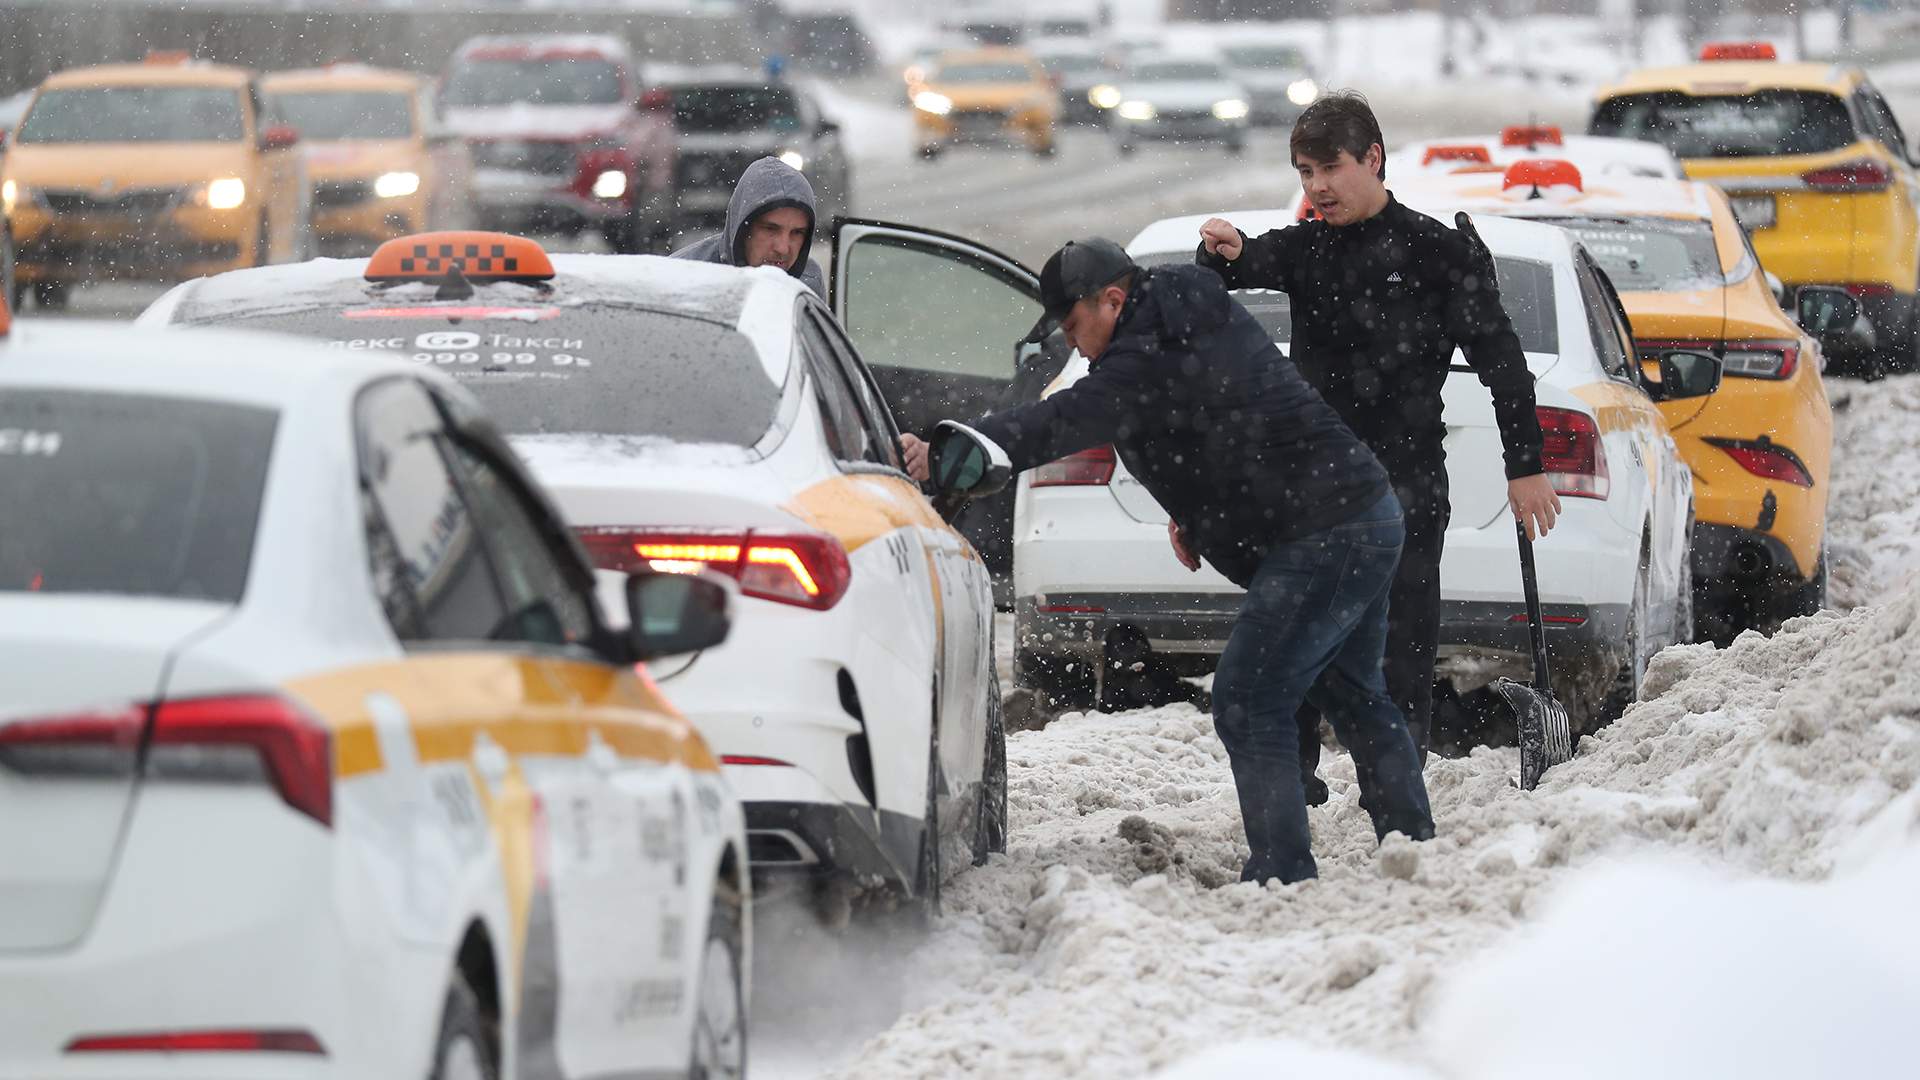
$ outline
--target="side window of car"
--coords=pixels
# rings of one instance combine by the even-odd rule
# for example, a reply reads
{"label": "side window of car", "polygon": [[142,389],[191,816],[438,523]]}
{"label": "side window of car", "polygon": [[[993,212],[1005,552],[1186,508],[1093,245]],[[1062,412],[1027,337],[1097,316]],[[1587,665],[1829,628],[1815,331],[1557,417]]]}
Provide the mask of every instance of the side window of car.
{"label": "side window of car", "polygon": [[1623,343],[1621,331],[1606,288],[1601,284],[1584,254],[1576,262],[1576,275],[1579,280],[1583,302],[1597,355],[1603,367],[1610,376],[1629,381],[1634,381],[1628,362],[1630,352]]}
{"label": "side window of car", "polygon": [[898,436],[891,414],[864,364],[853,347],[825,310],[814,308],[805,315],[816,324],[816,331],[826,342],[832,354],[835,366],[849,386],[857,403],[869,450],[866,461],[895,468],[901,467],[898,451]]}
{"label": "side window of car", "polygon": [[413,381],[396,379],[378,384],[363,393],[355,411],[363,491],[362,512],[368,543],[371,581],[397,636],[403,641],[479,641],[493,639],[507,612],[486,559],[479,528],[450,472],[438,444],[443,425],[424,389]]}
{"label": "side window of car", "polygon": [[484,536],[506,608],[506,617],[495,636],[500,639],[557,645],[588,644],[593,634],[590,599],[570,583],[561,558],[538,523],[538,510],[527,503],[518,486],[495,463],[455,435],[446,444],[456,468],[465,497]]}
{"label": "side window of car", "polygon": [[810,314],[803,307],[797,315],[797,346],[802,350],[813,396],[817,402],[830,451],[837,459],[844,461],[864,461],[869,456],[868,437],[855,396],[838,373],[831,346]]}
{"label": "side window of car", "polygon": [[1860,95],[1864,112],[1870,117],[1871,127],[1886,147],[1900,160],[1909,160],[1909,150],[1903,133],[1894,114],[1882,95],[1875,89],[1869,86],[1861,88]]}

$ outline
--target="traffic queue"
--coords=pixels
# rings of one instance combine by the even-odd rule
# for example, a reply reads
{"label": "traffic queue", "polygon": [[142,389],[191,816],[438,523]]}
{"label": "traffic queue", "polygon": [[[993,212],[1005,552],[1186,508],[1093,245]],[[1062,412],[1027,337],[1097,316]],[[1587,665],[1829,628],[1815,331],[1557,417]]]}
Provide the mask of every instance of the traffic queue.
{"label": "traffic queue", "polygon": [[[479,1076],[745,1073],[754,897],[792,891],[830,923],[889,905],[937,915],[945,883],[1009,844],[1007,719],[994,657],[995,579],[1010,587],[1015,685],[1051,709],[1138,705],[1158,665],[1223,674],[1213,706],[1235,762],[1255,881],[1313,876],[1303,807],[1315,800],[1312,760],[1273,788],[1244,762],[1295,762],[1273,733],[1319,742],[1317,705],[1367,759],[1375,825],[1424,840],[1433,830],[1420,772],[1433,722],[1435,748],[1514,737],[1472,711],[1498,675],[1524,673],[1530,620],[1544,631],[1577,738],[1633,702],[1653,651],[1821,607],[1832,424],[1822,381],[1829,354],[1876,372],[1913,366],[1920,256],[1909,149],[1864,75],[1719,45],[1691,69],[1641,73],[1602,95],[1587,138],[1536,125],[1403,149],[1311,143],[1309,157],[1393,168],[1384,210],[1345,174],[1311,177],[1300,205],[1169,218],[1121,244],[1069,243],[1039,273],[988,247],[932,229],[820,213],[807,166],[837,159],[836,130],[799,95],[760,103],[804,117],[814,144],[706,166],[734,174],[720,234],[678,260],[659,256],[680,182],[675,93],[646,89],[616,43],[483,38],[460,50],[445,82],[351,66],[265,76],[168,57],[54,76],[26,113],[0,173],[20,281],[3,299],[54,308],[95,274],[184,278],[128,329],[13,320],[0,308],[0,497],[43,511],[1,541],[0,819],[0,901],[0,1071],[62,1076],[96,1062],[215,1062],[277,1074]],[[1110,387],[1121,368],[1173,340],[1232,343],[1244,385],[1195,389],[1203,408],[1261,408],[1314,428],[1312,441],[1173,431],[1257,472],[1271,452],[1354,464],[1310,529],[1353,548],[1298,631],[1328,648],[1303,681],[1253,639],[1283,545],[1247,540],[1259,515],[1164,485],[1194,463],[1146,446]],[[1349,317],[1263,256],[1385,215],[1441,252],[1475,343],[1448,321],[1430,373],[1436,488],[1407,494],[1330,392],[1272,371],[1319,371],[1334,343],[1297,328]],[[1051,155],[1056,105],[994,85],[1048,86],[1038,60],[983,49],[944,57],[911,95],[923,154],[978,133]],[[1439,493],[1431,628],[1389,625],[1404,503]],[[1208,89],[1177,125],[1148,100],[1113,126],[1117,146],[1190,127],[1235,153],[1254,105]],[[1780,104],[1777,141],[1724,154],[1720,128]],[[532,230],[599,231],[613,254],[550,254]],[[1381,674],[1386,642],[1424,633],[1430,670]],[[1513,555],[1515,517],[1538,550],[1540,601],[1529,604]],[[1415,329],[1435,318],[1393,265],[1388,299]],[[1218,62],[1141,58],[1169,82],[1213,80]],[[1428,717],[1405,712],[1409,677],[1436,691]],[[1263,506],[1298,509],[1312,494],[1278,485]],[[741,202],[756,168],[782,196]],[[233,972],[298,972],[243,987]],[[106,160],[125,184],[91,184]]]}

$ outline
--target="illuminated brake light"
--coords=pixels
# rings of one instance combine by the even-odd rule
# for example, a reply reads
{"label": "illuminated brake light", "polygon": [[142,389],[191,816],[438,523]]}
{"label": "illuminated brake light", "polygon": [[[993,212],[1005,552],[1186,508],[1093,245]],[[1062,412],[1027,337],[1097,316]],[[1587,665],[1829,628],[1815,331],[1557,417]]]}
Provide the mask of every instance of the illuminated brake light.
{"label": "illuminated brake light", "polygon": [[324,826],[331,827],[333,787],[331,733],[289,700],[269,694],[163,701],[154,708],[151,744],[146,763],[146,773],[157,778],[222,781],[257,779],[263,775],[287,805]]}
{"label": "illuminated brake light", "polygon": [[1610,493],[1610,474],[1596,422],[1591,415],[1573,410],[1543,406],[1536,409],[1543,437],[1542,467],[1557,494],[1573,497],[1607,499]]}
{"label": "illuminated brake light", "polygon": [[1103,445],[1053,461],[1034,470],[1030,487],[1079,486],[1104,486],[1110,483],[1116,468],[1116,455],[1111,445]]}
{"label": "illuminated brake light", "polygon": [[85,1036],[73,1040],[64,1048],[67,1053],[98,1052],[149,1052],[172,1053],[211,1052],[269,1052],[300,1053],[326,1056],[326,1050],[311,1032],[296,1030],[263,1030],[259,1031],[208,1031]]}
{"label": "illuminated brake light", "polygon": [[1891,172],[1882,163],[1869,159],[1864,159],[1802,173],[1801,180],[1811,190],[1824,193],[1848,193],[1880,191],[1888,188],[1892,181]]}
{"label": "illuminated brake light", "polygon": [[595,567],[618,572],[693,573],[708,569],[737,579],[744,595],[820,610],[833,608],[851,585],[851,570],[846,551],[836,539],[826,534],[794,531],[710,535],[681,530],[639,530],[619,528],[584,528],[578,533]]}
{"label": "illuminated brake light", "polygon": [[1756,440],[1741,440],[1713,437],[1702,439],[1708,444],[1719,448],[1749,473],[1767,479],[1780,481],[1807,488],[1813,487],[1813,478],[1803,462],[1790,449],[1775,444],[1765,435]]}

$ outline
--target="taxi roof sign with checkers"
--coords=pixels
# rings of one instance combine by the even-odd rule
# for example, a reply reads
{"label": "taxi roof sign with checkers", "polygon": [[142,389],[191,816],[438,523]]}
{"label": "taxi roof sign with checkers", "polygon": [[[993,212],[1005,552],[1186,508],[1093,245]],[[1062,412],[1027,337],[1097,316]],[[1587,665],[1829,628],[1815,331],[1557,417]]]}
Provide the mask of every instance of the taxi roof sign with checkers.
{"label": "taxi roof sign with checkers", "polygon": [[556,274],[550,259],[540,245],[527,238],[504,233],[472,231],[450,231],[409,235],[382,243],[369,260],[363,277],[372,282],[424,281],[443,279],[455,270],[468,280],[547,281]]}

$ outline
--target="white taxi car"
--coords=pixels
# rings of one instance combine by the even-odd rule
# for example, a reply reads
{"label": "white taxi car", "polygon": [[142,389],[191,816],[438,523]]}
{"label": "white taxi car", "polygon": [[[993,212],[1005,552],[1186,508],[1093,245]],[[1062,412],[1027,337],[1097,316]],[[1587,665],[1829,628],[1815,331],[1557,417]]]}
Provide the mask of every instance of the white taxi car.
{"label": "white taxi car", "polygon": [[714,748],[746,809],[752,870],[817,885],[816,897],[840,914],[855,885],[886,884],[935,906],[943,876],[1005,846],[1005,760],[991,645],[992,596],[984,563],[899,469],[897,433],[868,371],[825,306],[797,279],[773,269],[750,270],[650,257],[548,255],[528,239],[500,234],[432,234],[390,241],[371,258],[217,276],[176,288],[142,318],[152,323],[237,325],[323,338],[336,350],[394,348],[472,390],[577,528],[595,565],[610,571],[711,569],[736,579],[744,595],[729,643],[660,676]]}
{"label": "white taxi car", "polygon": [[[1489,218],[1476,223],[1498,266],[1502,297],[1534,374],[1546,470],[1565,508],[1553,533],[1537,547],[1540,587],[1556,683],[1580,730],[1591,730],[1635,696],[1647,656],[1668,643],[1690,640],[1688,561],[1693,481],[1635,364],[1631,334],[1588,257],[1567,232],[1548,226]],[[1015,681],[1071,704],[1095,700],[1107,670],[1106,643],[1115,628],[1131,628],[1191,673],[1214,664],[1241,602],[1240,592],[1210,568],[1191,574],[1176,562],[1167,543],[1166,514],[1110,452],[1096,449],[1023,474],[1018,484],[1015,515]],[[1503,675],[1530,671],[1516,541],[1491,399],[1462,360],[1442,388],[1452,512],[1441,568],[1443,602],[1439,671],[1464,695]],[[1127,250],[1143,265],[1191,261],[1204,214],[1155,222],[1135,237]],[[1269,328],[1284,351],[1291,336],[1291,309],[1284,293],[1244,290],[1235,295]],[[1293,222],[1292,212],[1270,210],[1222,214],[1250,236]],[[1718,363],[1710,357],[1694,357],[1698,369],[1668,383],[1698,393],[1718,381]],[[1053,386],[1066,386],[1086,372],[1085,361],[1075,357]]]}
{"label": "white taxi car", "polygon": [[726,634],[728,584],[668,575],[636,576],[628,585],[637,631],[612,632],[596,612],[593,571],[549,504],[463,389],[433,370],[274,337],[218,331],[172,334],[68,324],[21,327],[0,340],[0,499],[36,512],[10,518],[0,549],[0,1017],[0,1075],[412,1077],[738,1075],[744,1064],[749,890],[742,816],[711,752],[635,661],[704,648]]}

